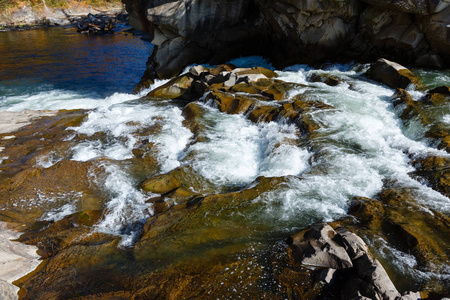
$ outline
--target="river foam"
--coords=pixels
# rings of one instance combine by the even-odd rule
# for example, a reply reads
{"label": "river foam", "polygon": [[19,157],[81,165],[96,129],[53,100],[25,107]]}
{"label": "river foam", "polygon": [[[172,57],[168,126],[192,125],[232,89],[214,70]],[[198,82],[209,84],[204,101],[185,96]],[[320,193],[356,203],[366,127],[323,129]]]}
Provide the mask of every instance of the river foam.
{"label": "river foam", "polygon": [[235,115],[229,115],[222,113],[216,109],[205,107],[206,113],[201,120],[205,128],[204,141],[196,143],[188,148],[186,152],[190,159],[182,162],[190,165],[201,175],[219,185],[242,185],[249,184],[259,176],[273,177],[291,175],[299,175],[309,167],[308,161],[310,153],[299,145],[299,132],[294,124],[281,124],[273,122],[254,124],[241,114]]}

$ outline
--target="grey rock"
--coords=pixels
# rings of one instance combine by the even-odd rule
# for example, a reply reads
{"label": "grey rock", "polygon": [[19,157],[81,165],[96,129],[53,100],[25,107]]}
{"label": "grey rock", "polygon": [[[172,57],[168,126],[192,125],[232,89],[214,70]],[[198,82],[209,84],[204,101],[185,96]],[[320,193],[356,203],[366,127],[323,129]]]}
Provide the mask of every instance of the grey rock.
{"label": "grey rock", "polygon": [[147,66],[147,72],[155,78],[165,78],[177,75],[188,65],[201,62],[216,64],[241,55],[263,55],[269,57],[276,66],[280,68],[297,63],[307,63],[340,57],[372,60],[383,56],[404,63],[416,63],[426,67],[447,66],[450,62],[450,0],[363,0],[351,0],[347,1],[335,0],[312,1],[306,0],[213,0],[209,1],[193,0],[123,0],[130,15],[130,24],[138,29],[147,31],[157,47]]}
{"label": "grey rock", "polygon": [[334,230],[328,224],[320,224],[311,226],[311,229],[304,231],[292,236],[291,246],[295,260],[301,262],[302,265],[326,268],[340,269],[347,268],[351,268],[353,264],[342,243]]}
{"label": "grey rock", "polygon": [[327,224],[316,224],[309,229],[302,231],[291,237],[289,241],[289,261],[293,261],[294,265],[290,269],[297,269],[301,272],[305,273],[305,267],[314,270],[323,268],[317,276],[317,281],[323,287],[338,284],[342,299],[351,299],[406,300],[415,300],[420,299],[420,292],[407,292],[402,296],[397,290],[380,262],[373,257],[364,241],[358,236],[342,226],[334,230]]}
{"label": "grey rock", "polygon": [[399,64],[382,58],[377,61],[376,63],[372,64],[368,72],[369,77],[377,81],[385,84],[393,88],[400,88],[404,89],[414,82],[415,76],[407,68]]}
{"label": "grey rock", "polygon": [[195,76],[200,76],[204,73],[209,73],[209,69],[200,65],[196,65],[198,66],[191,67],[188,72]]}

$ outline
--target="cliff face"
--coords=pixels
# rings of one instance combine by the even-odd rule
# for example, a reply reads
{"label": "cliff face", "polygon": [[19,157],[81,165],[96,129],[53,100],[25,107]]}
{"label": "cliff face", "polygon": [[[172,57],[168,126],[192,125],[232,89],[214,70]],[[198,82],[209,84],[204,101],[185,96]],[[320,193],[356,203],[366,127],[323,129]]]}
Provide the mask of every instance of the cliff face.
{"label": "cliff face", "polygon": [[132,26],[150,33],[153,42],[157,47],[148,62],[145,79],[167,78],[177,74],[186,66],[193,63],[219,63],[234,56],[253,54],[267,56],[278,68],[295,63],[310,63],[330,59],[373,59],[382,56],[407,64],[430,67],[444,67],[450,63],[450,0],[402,0],[398,1],[380,0],[317,0],[177,0],[123,0],[129,13]]}

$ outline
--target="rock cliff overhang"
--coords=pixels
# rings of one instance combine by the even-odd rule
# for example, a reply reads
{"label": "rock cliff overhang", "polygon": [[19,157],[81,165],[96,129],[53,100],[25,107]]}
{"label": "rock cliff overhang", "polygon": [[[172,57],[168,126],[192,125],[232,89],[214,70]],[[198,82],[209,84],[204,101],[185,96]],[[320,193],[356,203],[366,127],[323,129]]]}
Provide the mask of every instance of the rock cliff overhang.
{"label": "rock cliff overhang", "polygon": [[329,60],[338,61],[344,59],[373,60],[382,56],[405,64],[436,68],[447,67],[450,63],[450,0],[346,0],[323,0],[319,1],[301,0],[123,0],[130,15],[130,23],[133,27],[149,33],[155,49],[147,64],[147,72],[143,79],[168,78],[178,74],[188,65],[195,63],[204,63],[217,64],[237,56],[248,55],[261,55],[268,58],[277,67],[282,67],[296,63],[311,63]]}

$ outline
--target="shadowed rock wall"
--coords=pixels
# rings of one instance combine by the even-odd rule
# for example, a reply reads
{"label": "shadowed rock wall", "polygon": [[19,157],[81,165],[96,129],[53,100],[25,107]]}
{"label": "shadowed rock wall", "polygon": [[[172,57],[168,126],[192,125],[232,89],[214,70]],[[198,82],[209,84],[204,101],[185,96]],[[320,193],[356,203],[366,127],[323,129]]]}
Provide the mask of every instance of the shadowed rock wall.
{"label": "shadowed rock wall", "polygon": [[353,59],[372,60],[381,56],[398,61],[405,64],[436,68],[449,66],[450,60],[450,0],[404,0],[400,1],[378,0],[322,0],[318,1],[304,0],[171,0],[123,0],[130,15],[130,23],[136,28],[149,32],[156,47],[147,64],[147,71],[143,79],[168,78],[178,74],[189,64],[198,63],[221,63],[228,59],[241,55],[262,55],[270,59],[278,68],[297,63],[312,63],[327,60]]}

